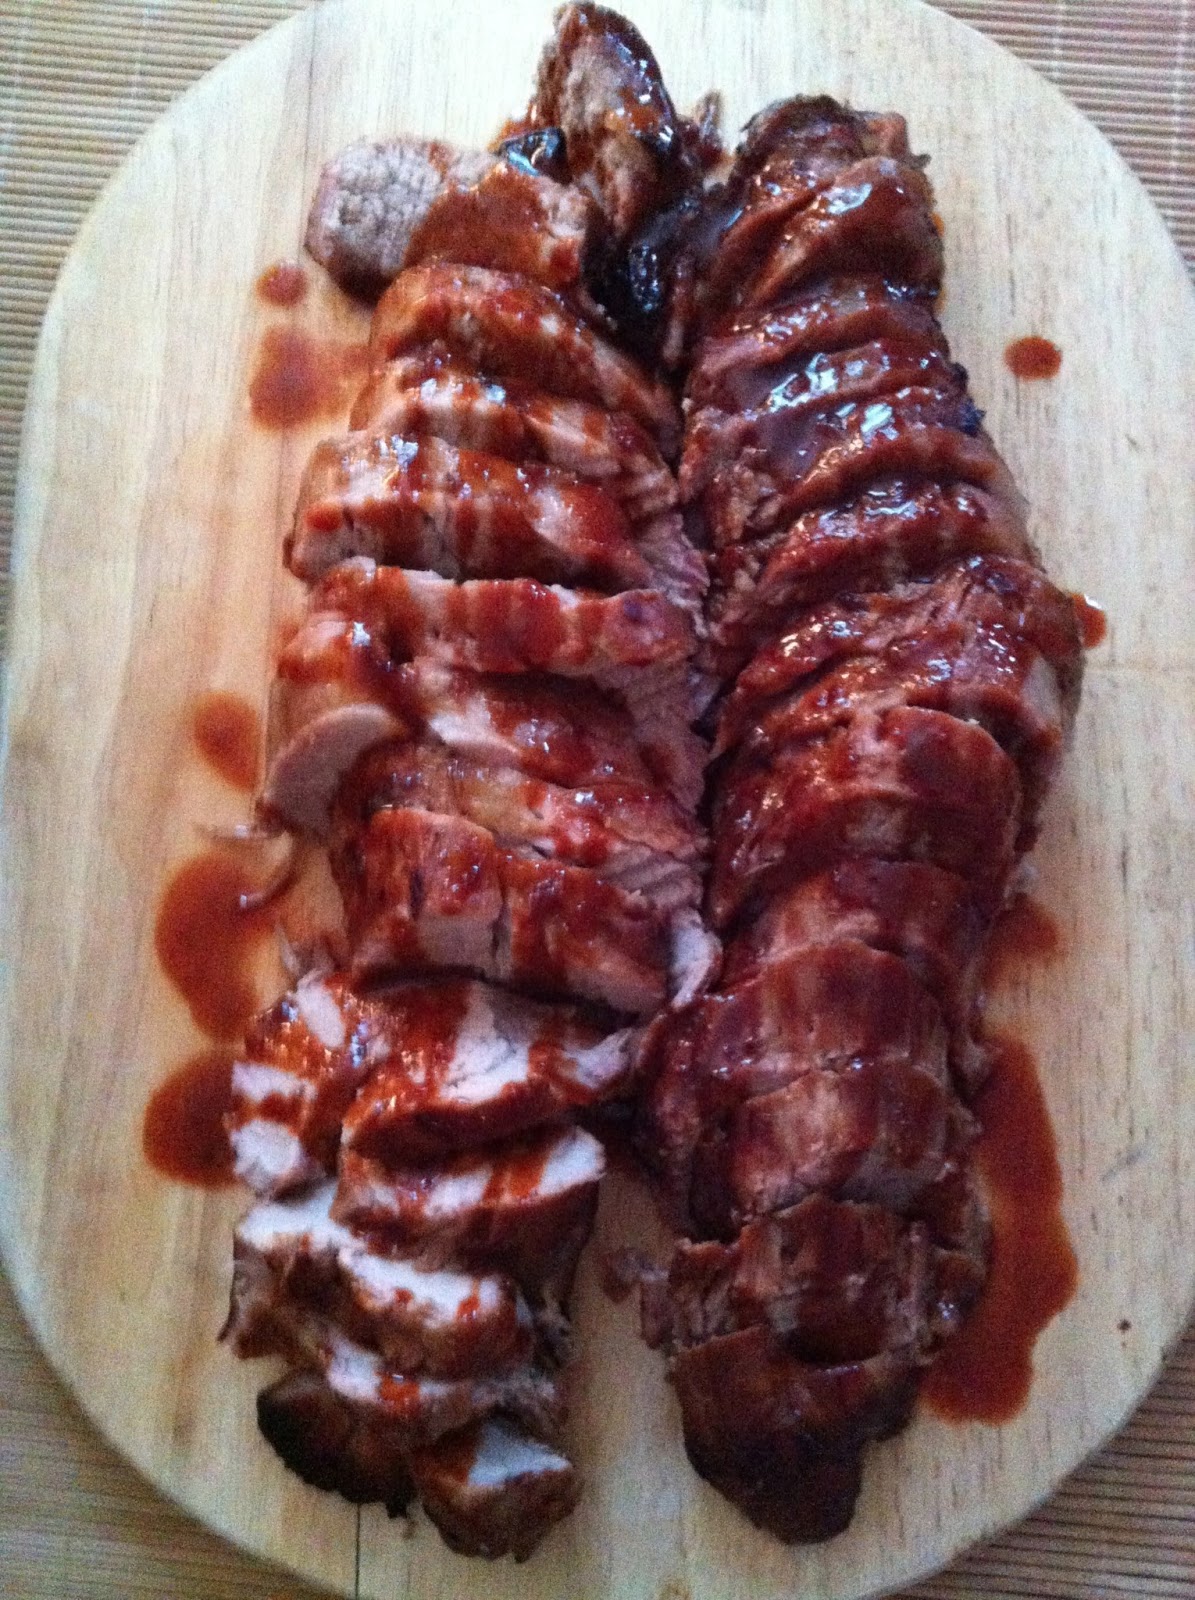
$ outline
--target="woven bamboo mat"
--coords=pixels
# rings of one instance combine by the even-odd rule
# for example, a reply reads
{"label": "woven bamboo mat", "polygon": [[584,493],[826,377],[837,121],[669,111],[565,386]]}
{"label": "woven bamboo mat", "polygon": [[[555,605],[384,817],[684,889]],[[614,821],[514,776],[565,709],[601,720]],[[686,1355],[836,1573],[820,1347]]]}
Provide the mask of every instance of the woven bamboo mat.
{"label": "woven bamboo mat", "polygon": [[[292,0],[0,0],[0,663],[3,659],[15,468],[24,393],[38,328],[57,269],[87,207],[136,137],[183,88],[241,43],[300,7]],[[167,1505],[98,1439],[42,1360],[0,1278],[0,1595],[15,1600],[168,1596],[173,1600],[294,1600],[309,1593],[230,1549]],[[1195,1328],[1129,1426],[1037,1514],[907,1597],[932,1600],[950,1597],[1195,1600]],[[1191,264],[1195,265],[1195,27],[1190,0],[950,0],[945,8],[1007,45],[1062,87],[1110,137],[1149,187]]]}

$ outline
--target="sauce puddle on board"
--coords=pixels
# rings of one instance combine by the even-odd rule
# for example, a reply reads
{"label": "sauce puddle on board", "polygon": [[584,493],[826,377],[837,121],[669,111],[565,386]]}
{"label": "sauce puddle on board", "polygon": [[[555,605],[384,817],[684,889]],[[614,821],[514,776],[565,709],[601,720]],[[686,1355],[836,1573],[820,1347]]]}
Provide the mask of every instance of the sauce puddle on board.
{"label": "sauce puddle on board", "polygon": [[1004,357],[1006,366],[1018,378],[1024,380],[1042,380],[1056,376],[1062,365],[1062,351],[1052,341],[1033,334],[1013,341],[1005,348]]}
{"label": "sauce puddle on board", "polygon": [[233,693],[221,691],[207,691],[197,697],[192,716],[192,734],[197,749],[207,764],[231,786],[243,792],[252,792],[257,780],[261,730],[260,718],[256,709],[245,699]]}
{"label": "sauce puddle on board", "polygon": [[266,330],[260,344],[255,370],[250,385],[250,406],[253,417],[262,427],[284,429],[326,417],[333,417],[347,408],[351,395],[368,368],[368,346],[318,339],[299,329],[277,325]]}
{"label": "sauce puddle on board", "polygon": [[233,1155],[224,1120],[231,1107],[231,1080],[233,1057],[227,1050],[211,1049],[191,1057],[156,1089],[146,1108],[143,1124],[143,1151],[150,1165],[163,1176],[202,1187],[220,1187],[234,1183]]}
{"label": "sauce puddle on board", "polygon": [[[997,1034],[983,1039],[992,1061],[991,1074],[973,1106],[981,1128],[974,1155],[992,1213],[992,1250],[989,1277],[976,1307],[926,1376],[921,1392],[930,1409],[948,1421],[1005,1422],[1015,1416],[1027,1400],[1033,1378],[1033,1349],[1042,1330],[1068,1304],[1078,1284],[1077,1262],[1061,1210],[1063,1188],[1055,1136],[1033,1055],[1022,1043]],[[1054,964],[1066,952],[1061,932],[1047,909],[1023,894],[1012,901],[992,930],[983,970],[983,987],[990,991],[1027,966]]]}
{"label": "sauce puddle on board", "polygon": [[187,1004],[197,1027],[212,1040],[225,1041],[237,1038],[261,1004],[254,976],[255,960],[277,917],[273,903],[245,908],[243,898],[260,894],[262,883],[242,863],[216,848],[193,857],[176,870],[163,894],[155,927],[155,948],[161,967]]}
{"label": "sauce puddle on board", "polygon": [[976,1308],[927,1375],[920,1392],[932,1411],[950,1421],[980,1420],[994,1425],[1012,1419],[1025,1404],[1033,1378],[1033,1349],[1040,1332],[1068,1304],[1078,1284],[1077,1261],[1061,1211],[1062,1185],[1054,1134],[1032,1054],[1017,1041],[994,1036],[985,1041],[994,1056],[991,1077],[980,1094],[975,1108],[982,1129],[976,1148],[976,1162],[985,1185],[992,1214],[993,1234],[990,1274]]}
{"label": "sauce puddle on board", "polygon": [[284,307],[291,307],[302,301],[307,291],[307,279],[303,268],[296,263],[279,261],[267,268],[259,277],[255,287],[259,299],[268,304]]}

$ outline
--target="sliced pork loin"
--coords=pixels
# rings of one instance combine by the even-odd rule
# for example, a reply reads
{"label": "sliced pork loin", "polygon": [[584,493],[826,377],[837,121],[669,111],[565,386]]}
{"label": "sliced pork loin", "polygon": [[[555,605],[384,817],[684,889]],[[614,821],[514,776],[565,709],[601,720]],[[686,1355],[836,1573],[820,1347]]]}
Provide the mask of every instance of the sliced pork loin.
{"label": "sliced pork loin", "polygon": [[409,1468],[422,1505],[449,1547],[460,1554],[495,1558],[510,1554],[517,1560],[527,1559],[549,1528],[575,1508],[580,1492],[580,1481],[574,1465],[556,1449],[501,1415],[495,1415],[412,1453]]}
{"label": "sliced pork loin", "polygon": [[538,1436],[557,1437],[564,1413],[564,1398],[558,1373],[533,1363],[494,1373],[484,1372],[453,1379],[405,1374],[377,1352],[348,1337],[334,1320],[316,1310],[288,1299],[277,1306],[271,1327],[275,1351],[295,1367],[313,1372],[360,1417],[374,1424],[404,1455],[497,1412],[513,1417]]}
{"label": "sliced pork loin", "polygon": [[894,1347],[925,1353],[965,1316],[982,1282],[982,1268],[958,1251],[946,1252],[935,1246],[925,1223],[912,1222],[881,1206],[834,1200],[815,1193],[798,1204],[747,1223],[732,1244],[680,1241],[667,1271],[650,1274],[642,1286],[643,1333],[649,1344],[675,1350],[754,1326],[769,1326],[794,1354],[810,1361],[831,1363],[864,1360]]}
{"label": "sliced pork loin", "polygon": [[750,756],[735,757],[717,800],[713,832],[715,847],[708,908],[716,927],[726,928],[764,896],[843,857],[922,860],[964,876],[989,914],[1001,901],[1011,871],[1022,818],[1022,789],[1015,764],[986,730],[936,710],[902,707],[874,713],[866,709],[835,730],[788,748],[762,763]]}
{"label": "sliced pork loin", "polygon": [[294,990],[256,1018],[246,1035],[243,1058],[234,1064],[232,1075],[232,1107],[228,1123],[237,1176],[259,1195],[286,1194],[334,1170],[342,1120],[355,1095],[372,1070],[398,1045],[387,1028],[387,1014],[382,1002],[357,995],[343,975],[312,973],[300,980]]}
{"label": "sliced pork loin", "polygon": [[648,430],[624,411],[612,411],[588,401],[548,393],[516,379],[477,376],[455,364],[446,356],[430,352],[395,358],[376,369],[356,400],[349,421],[352,430],[409,437],[430,434],[460,448],[486,452],[517,462],[542,461],[609,489],[635,522],[671,509],[679,497],[676,483]]}
{"label": "sliced pork loin", "polygon": [[534,1345],[530,1312],[510,1280],[492,1272],[479,1275],[447,1267],[433,1268],[382,1253],[330,1215],[336,1184],[329,1180],[295,1199],[261,1202],[238,1224],[234,1237],[234,1270],[230,1314],[224,1333],[240,1356],[255,1356],[286,1348],[295,1320],[314,1310],[331,1317],[341,1330],[406,1373],[454,1380],[480,1371],[501,1372],[526,1363]]}
{"label": "sliced pork loin", "polygon": [[579,286],[599,231],[599,214],[592,198],[577,186],[563,184],[522,164],[499,159],[472,183],[453,182],[442,188],[413,232],[402,260],[403,268],[438,262],[496,268],[526,277],[551,289],[564,290]]}
{"label": "sliced pork loin", "polygon": [[342,975],[312,975],[257,1021],[246,1040],[246,1059],[234,1065],[230,1131],[238,1175],[262,1196],[284,1195],[334,1172],[341,1133],[350,1146],[402,1162],[435,1157],[538,1127],[627,1090],[635,1042],[630,1030],[603,1031],[569,1007],[549,1007],[475,983],[404,984],[361,997]]}
{"label": "sliced pork loin", "polygon": [[602,1144],[579,1127],[556,1127],[444,1158],[437,1162],[385,1164],[350,1147],[342,1153],[332,1214],[337,1220],[392,1247],[415,1253],[421,1264],[441,1264],[452,1261],[504,1272],[537,1297],[547,1291],[559,1302],[565,1300],[581,1248],[590,1231],[597,1202],[597,1186],[606,1166]]}
{"label": "sliced pork loin", "polygon": [[626,412],[650,431],[667,456],[679,441],[679,412],[669,390],[602,336],[560,296],[516,275],[484,268],[428,265],[403,272],[378,303],[371,335],[372,356],[379,364],[400,355],[436,348],[491,378],[520,380],[546,392],[597,404],[613,412]]}

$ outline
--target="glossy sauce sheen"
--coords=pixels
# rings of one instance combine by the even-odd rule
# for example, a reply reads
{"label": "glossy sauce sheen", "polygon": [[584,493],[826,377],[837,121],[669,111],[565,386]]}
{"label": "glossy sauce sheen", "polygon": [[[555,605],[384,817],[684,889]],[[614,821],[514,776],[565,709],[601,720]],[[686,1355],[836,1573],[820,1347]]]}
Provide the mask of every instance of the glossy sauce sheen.
{"label": "glossy sauce sheen", "polygon": [[256,291],[259,298],[268,304],[285,307],[295,306],[304,298],[307,290],[307,277],[299,264],[280,261],[267,268],[257,280]]}
{"label": "glossy sauce sheen", "polygon": [[174,873],[163,894],[155,927],[155,949],[162,969],[186,1002],[196,1025],[213,1040],[236,1039],[261,1003],[253,977],[254,957],[271,931],[276,914],[273,904],[242,910],[241,896],[256,894],[262,885],[242,864],[216,849],[191,857]]}
{"label": "glossy sauce sheen", "polygon": [[241,696],[224,691],[208,691],[197,697],[193,713],[192,729],[195,745],[207,764],[233,787],[244,792],[251,792],[256,784],[261,733],[260,720],[257,710]]}
{"label": "glossy sauce sheen", "polygon": [[1006,348],[1004,355],[1005,364],[1014,375],[1023,380],[1045,379],[1054,377],[1061,370],[1062,352],[1054,343],[1040,336],[1026,336],[1010,343]]}
{"label": "glossy sauce sheen", "polygon": [[354,388],[366,372],[368,361],[367,347],[317,339],[299,329],[280,326],[267,329],[261,341],[255,370],[250,385],[250,405],[253,418],[264,427],[280,430],[346,411]]}
{"label": "glossy sauce sheen", "polygon": [[216,1049],[203,1052],[189,1059],[158,1087],[148,1103],[143,1122],[143,1151],[150,1165],[166,1177],[202,1187],[221,1187],[234,1182],[233,1153],[225,1127],[225,1116],[232,1110],[231,1081],[233,1059],[230,1053]]}
{"label": "glossy sauce sheen", "polygon": [[986,1041],[993,1056],[993,1071],[975,1106],[982,1127],[975,1158],[989,1197],[994,1229],[989,1277],[976,1308],[925,1378],[921,1392],[931,1409],[946,1420],[1003,1423],[1015,1416],[1027,1400],[1033,1374],[1033,1347],[1043,1328],[1070,1302],[1078,1282],[1077,1261],[1061,1211],[1062,1183],[1054,1134],[1032,1054],[1016,1040],[997,1038]]}

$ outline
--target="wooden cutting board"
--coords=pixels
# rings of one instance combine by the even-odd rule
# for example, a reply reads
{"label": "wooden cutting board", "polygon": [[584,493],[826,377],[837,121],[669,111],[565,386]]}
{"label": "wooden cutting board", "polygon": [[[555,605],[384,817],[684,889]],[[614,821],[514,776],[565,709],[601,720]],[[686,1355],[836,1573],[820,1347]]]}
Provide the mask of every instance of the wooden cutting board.
{"label": "wooden cutting board", "polygon": [[[183,98],[140,144],[82,227],[48,312],[32,380],[18,493],[11,662],[6,688],[0,901],[0,1244],[21,1302],[50,1357],[101,1429],[159,1486],[228,1537],[339,1591],[391,1596],[616,1597],[854,1596],[906,1583],[1027,1510],[1127,1415],[1182,1326],[1195,1290],[1195,1090],[1191,1077],[1192,647],[1189,598],[1195,590],[1195,302],[1179,257],[1139,185],[1096,131],[1030,70],[942,14],[905,0],[627,0],[683,104],[714,84],[725,94],[727,129],[779,94],[820,90],[908,114],[915,148],[929,151],[948,243],[947,331],[1033,508],[1035,532],[1055,578],[1107,605],[1110,639],[1092,658],[1074,748],[1037,852],[1038,894],[1062,930],[1066,955],[1004,996],[1000,1016],[1034,1042],[1057,1131],[1081,1290],[1040,1341],[1031,1403],[1005,1428],[951,1427],[928,1416],[874,1455],[852,1530],[823,1549],[790,1551],[754,1531],[687,1468],[661,1362],[638,1342],[632,1309],[604,1299],[591,1264],[601,1246],[654,1241],[649,1211],[632,1187],[612,1183],[577,1297],[579,1361],[571,1432],[589,1484],[582,1506],[525,1567],[468,1563],[447,1553],[427,1524],[404,1528],[298,1485],[256,1436],[252,1402],[266,1369],[233,1361],[214,1341],[226,1307],[230,1230],[244,1197],[171,1186],[141,1160],[140,1122],[149,1091],[200,1039],[153,960],[152,924],[163,879],[197,845],[196,824],[237,820],[244,804],[199,765],[188,738],[194,695],[215,686],[264,700],[274,623],[292,601],[276,556],[301,464],[319,428],[271,434],[251,422],[246,393],[263,330],[289,320],[351,336],[356,315],[324,285],[295,313],[267,310],[252,295],[258,272],[297,251],[320,162],[355,136],[403,130],[482,143],[523,101],[551,4],[351,0],[305,12],[240,53]],[[1047,334],[1065,353],[1056,381],[1018,385],[1001,363],[1005,343],[1023,333]]]}

